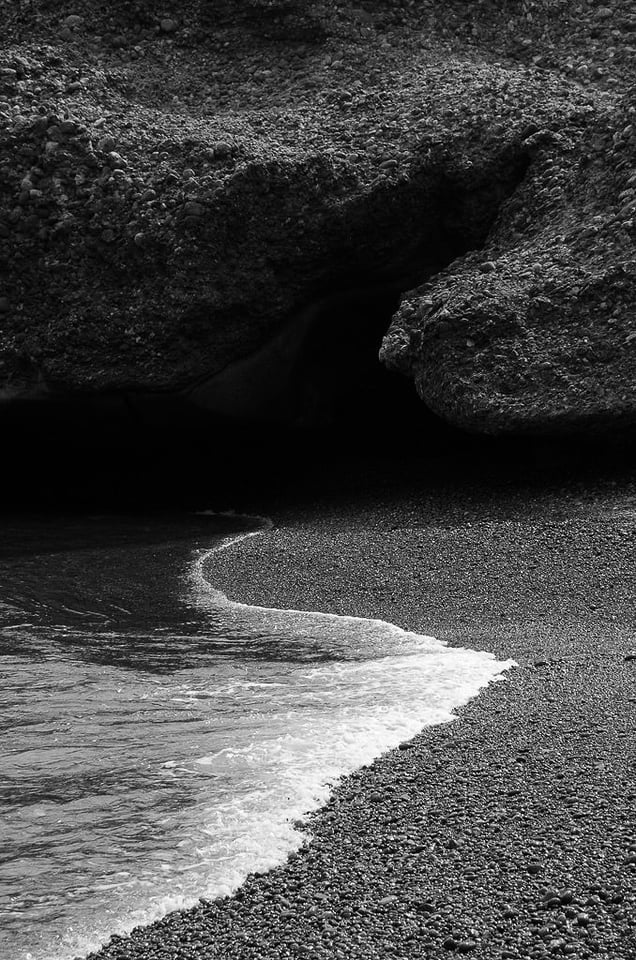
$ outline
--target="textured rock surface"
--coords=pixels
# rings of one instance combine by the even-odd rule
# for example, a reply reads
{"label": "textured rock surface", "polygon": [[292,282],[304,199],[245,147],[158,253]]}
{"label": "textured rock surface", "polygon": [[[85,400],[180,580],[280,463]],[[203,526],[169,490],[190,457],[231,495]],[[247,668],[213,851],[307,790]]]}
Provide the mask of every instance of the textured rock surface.
{"label": "textured rock surface", "polygon": [[632,331],[635,143],[629,95],[636,19],[623,5],[522,3],[306,4],[185,2],[180,4],[68,2],[0,2],[4,30],[0,58],[0,363],[2,395],[72,390],[171,389],[209,375],[262,346],[293,312],[336,288],[404,276],[405,289],[454,261],[424,292],[407,297],[389,332],[382,357],[414,378],[422,398],[445,417],[476,430],[538,429],[630,421],[634,411]]}
{"label": "textured rock surface", "polygon": [[406,295],[383,345],[383,359],[414,378],[421,398],[434,410],[469,429],[488,432],[598,430],[633,423],[636,412],[636,261],[634,257],[636,228],[636,130],[631,123],[633,110],[629,97],[616,111],[592,124],[578,141],[562,131],[553,136],[536,135],[537,153],[525,182],[505,205],[484,249],[457,261],[425,287]]}

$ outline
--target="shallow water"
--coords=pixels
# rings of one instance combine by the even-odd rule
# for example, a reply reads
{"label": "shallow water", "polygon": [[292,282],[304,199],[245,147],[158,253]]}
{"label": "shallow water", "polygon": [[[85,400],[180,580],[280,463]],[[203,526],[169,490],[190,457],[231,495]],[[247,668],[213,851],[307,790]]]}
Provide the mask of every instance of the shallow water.
{"label": "shallow water", "polygon": [[508,666],[483,653],[447,648],[432,638],[409,633],[384,622],[298,611],[279,611],[233,603],[214,588],[214,553],[246,535],[246,520],[198,516],[141,520],[97,516],[80,520],[23,520],[6,526],[0,557],[0,814],[0,955],[8,960],[66,960],[98,946],[112,933],[123,932],[198,899],[230,893],[250,871],[270,868],[304,840],[293,823],[326,799],[330,783],[430,724],[451,719],[451,711]]}

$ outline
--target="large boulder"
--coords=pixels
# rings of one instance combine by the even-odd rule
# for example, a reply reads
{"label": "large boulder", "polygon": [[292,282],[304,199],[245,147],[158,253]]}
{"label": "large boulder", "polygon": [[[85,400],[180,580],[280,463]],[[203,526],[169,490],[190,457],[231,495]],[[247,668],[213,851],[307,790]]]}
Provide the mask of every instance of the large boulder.
{"label": "large boulder", "polygon": [[413,377],[423,402],[444,417],[471,430],[492,433],[599,431],[633,425],[636,417],[636,261],[633,254],[636,235],[636,130],[631,96],[616,109],[598,119],[580,139],[540,132],[536,137],[537,154],[525,181],[505,205],[484,249],[461,258],[422,289],[407,293],[384,341],[381,357],[390,365]]}

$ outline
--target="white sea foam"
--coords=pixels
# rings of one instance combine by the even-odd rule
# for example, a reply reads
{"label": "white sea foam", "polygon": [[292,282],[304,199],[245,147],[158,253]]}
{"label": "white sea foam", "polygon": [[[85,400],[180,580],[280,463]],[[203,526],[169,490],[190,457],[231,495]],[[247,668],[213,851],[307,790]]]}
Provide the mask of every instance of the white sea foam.
{"label": "white sea foam", "polygon": [[[190,573],[197,603],[211,610],[225,608],[245,636],[265,632],[270,642],[282,637],[301,646],[313,644],[338,659],[327,663],[293,664],[284,683],[260,683],[261,730],[244,746],[239,735],[236,743],[213,755],[200,757],[198,763],[213,766],[243,788],[224,804],[217,803],[206,811],[211,847],[224,847],[223,866],[212,871],[203,889],[207,897],[232,891],[249,870],[262,870],[279,862],[304,839],[292,824],[304,814],[323,804],[337,780],[419,732],[424,726],[454,720],[453,710],[473,697],[489,681],[501,679],[503,672],[516,664],[512,660],[498,661],[489,653],[450,647],[432,637],[409,632],[382,620],[249,605],[231,599],[210,584],[204,572],[211,553],[228,548],[271,527],[265,520],[261,529],[227,538],[212,551],[200,553]],[[246,682],[244,692],[256,686]]]}

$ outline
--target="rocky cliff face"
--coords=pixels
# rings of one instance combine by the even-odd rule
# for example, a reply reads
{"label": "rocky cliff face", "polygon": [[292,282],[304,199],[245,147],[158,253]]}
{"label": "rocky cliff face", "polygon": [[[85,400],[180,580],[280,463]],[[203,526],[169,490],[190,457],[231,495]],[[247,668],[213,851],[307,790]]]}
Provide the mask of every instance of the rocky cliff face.
{"label": "rocky cliff face", "polygon": [[[337,315],[349,330],[348,311],[366,309],[345,291],[372,283],[406,291],[393,321],[387,314],[382,360],[412,378],[424,403],[449,421],[484,432],[535,432],[623,426],[634,420],[636,145],[630,91],[636,21],[617,5],[522,3],[383,3],[310,5],[169,3],[159,16],[151,3],[101,5],[91,0],[17,5],[0,0],[0,13],[6,26],[0,63],[0,374],[4,400],[20,396],[188,391],[229,371],[251,370],[266,378],[271,347],[314,303],[345,294]],[[300,347],[291,351],[284,375],[293,383]],[[340,350],[338,329],[331,328],[333,355]],[[363,340],[366,327],[359,316],[353,324]]]}

